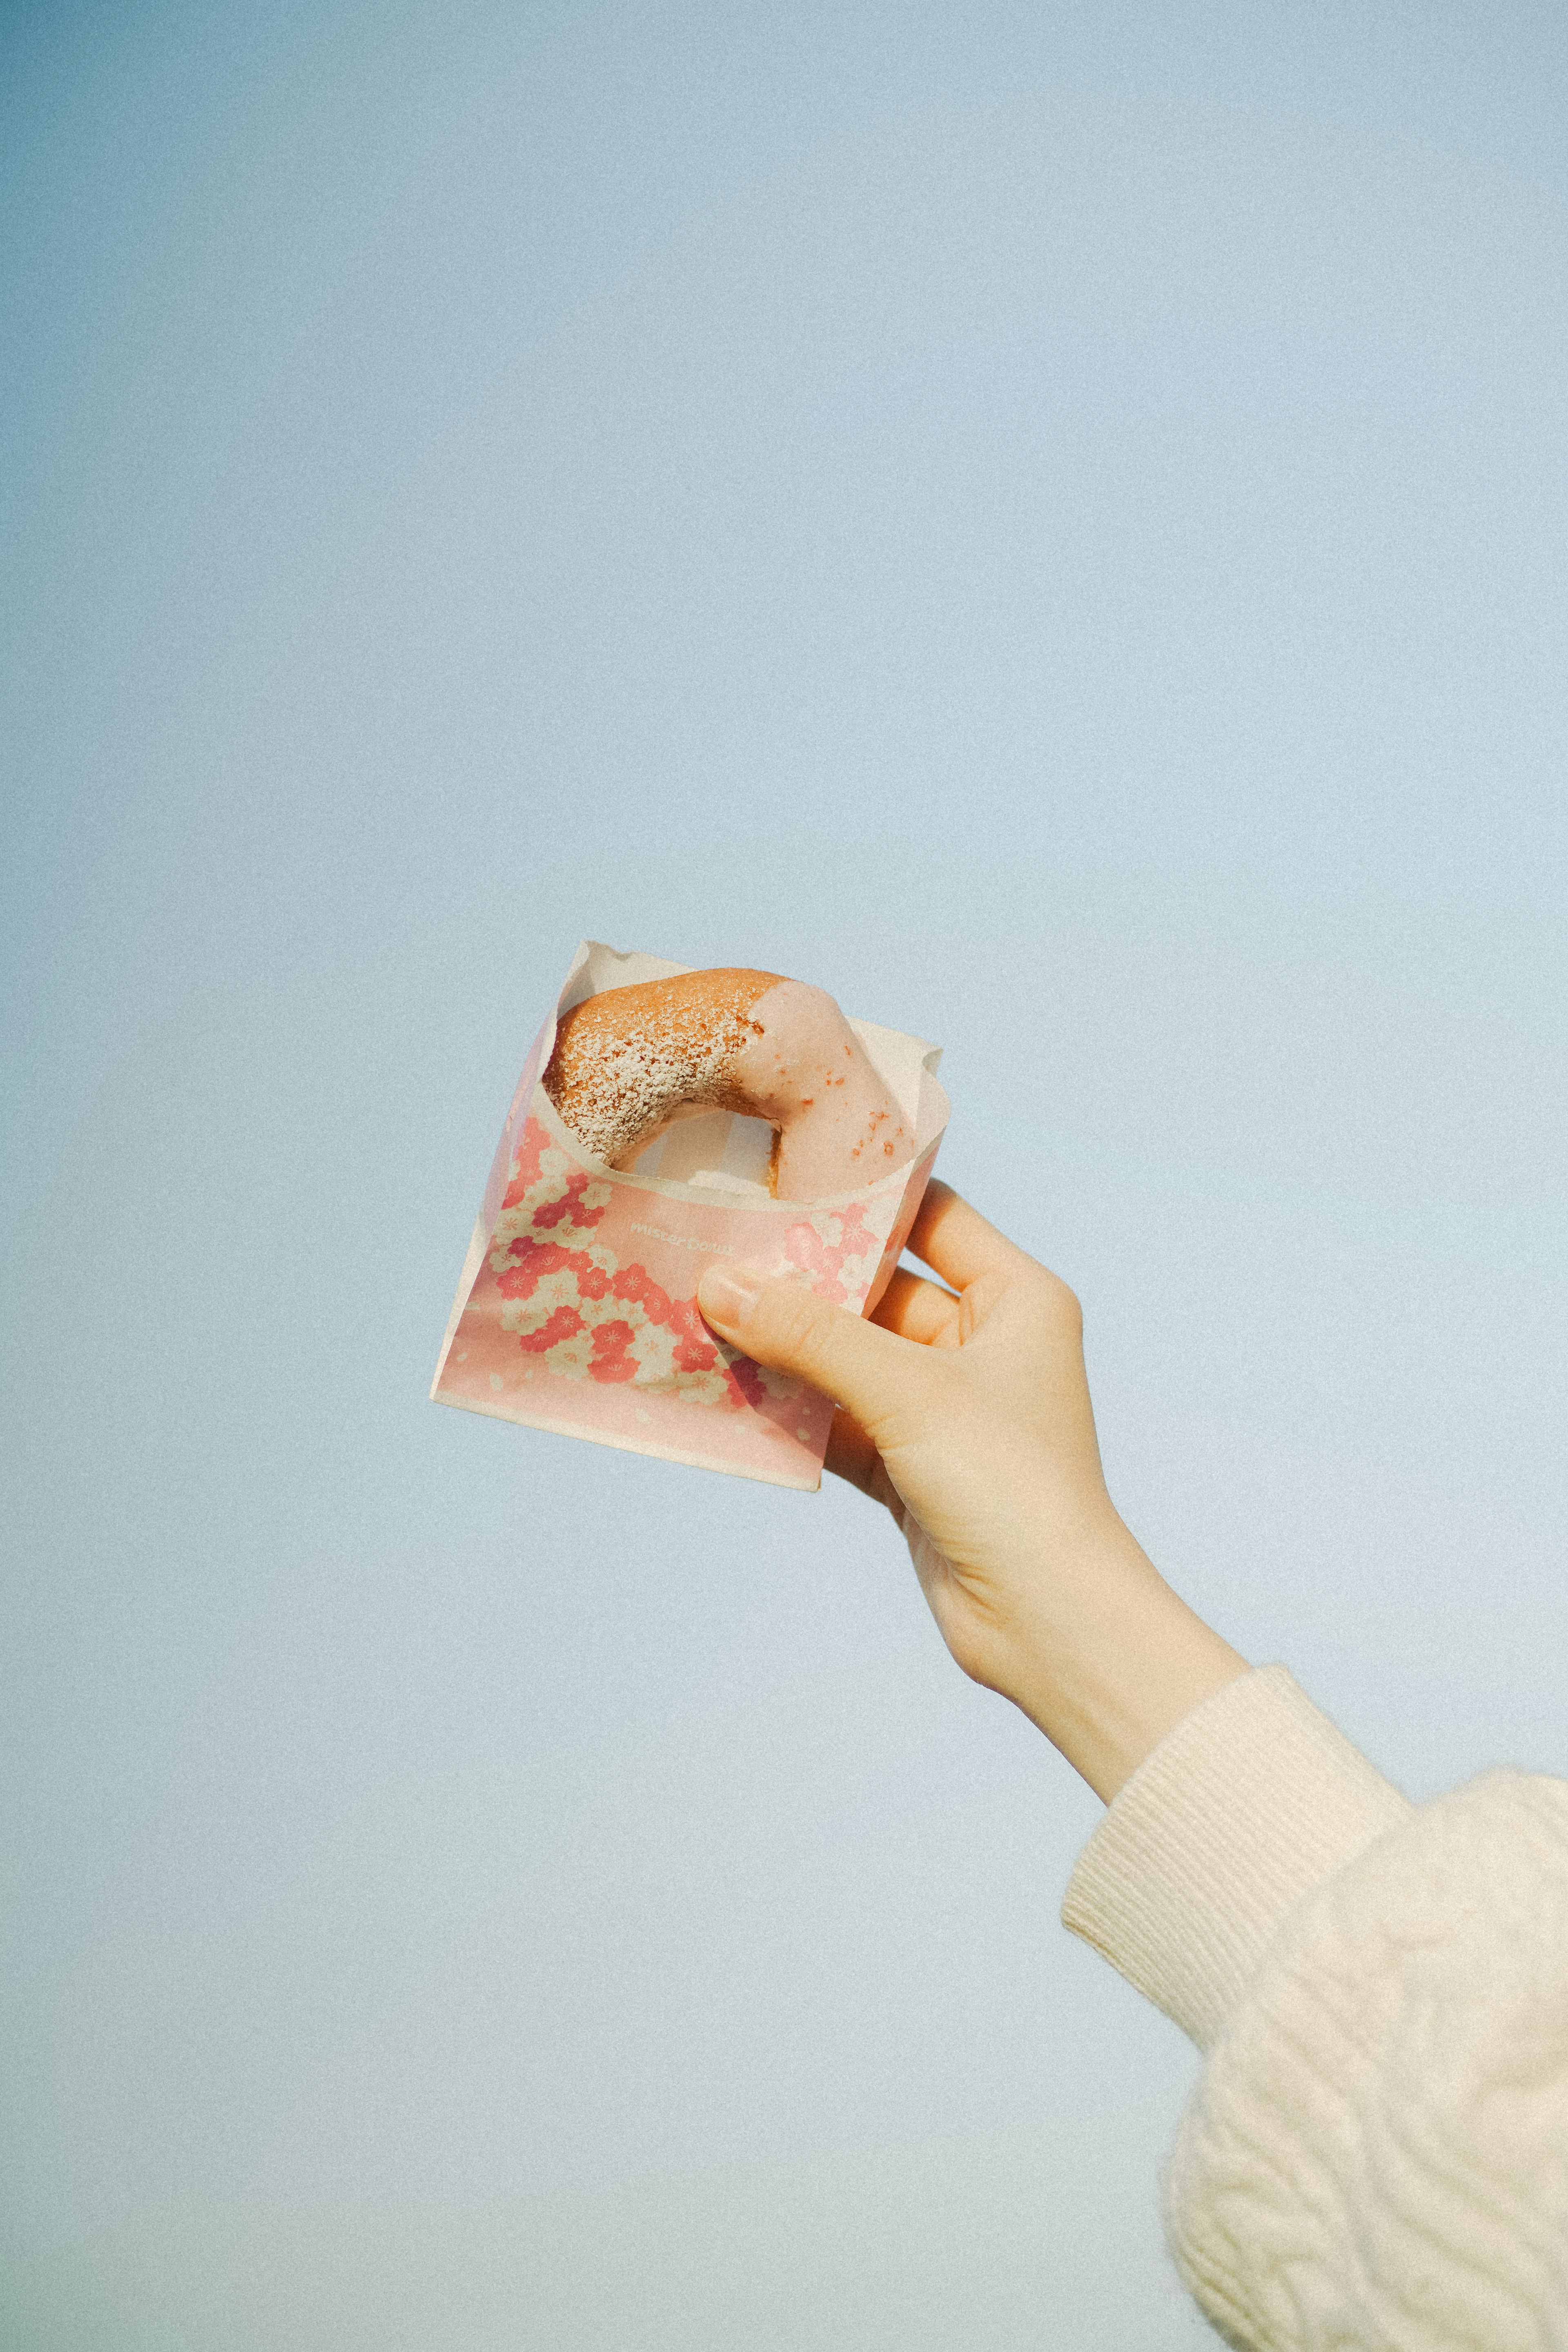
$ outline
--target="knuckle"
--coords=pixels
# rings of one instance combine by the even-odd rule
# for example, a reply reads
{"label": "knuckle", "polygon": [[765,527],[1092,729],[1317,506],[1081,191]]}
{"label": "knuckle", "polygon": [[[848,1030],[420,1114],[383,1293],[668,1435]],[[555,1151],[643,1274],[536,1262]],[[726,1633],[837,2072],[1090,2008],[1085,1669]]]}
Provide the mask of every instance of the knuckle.
{"label": "knuckle", "polygon": [[1064,1336],[1081,1338],[1083,1329],[1083,1309],[1079,1297],[1066,1282],[1048,1269],[1043,1269],[1042,1302]]}
{"label": "knuckle", "polygon": [[1039,1307],[1061,1315],[1072,1316],[1081,1314],[1080,1301],[1066,1280],[1040,1260],[1031,1259],[1015,1280],[1026,1295],[1030,1296]]}
{"label": "knuckle", "polygon": [[766,1294],[763,1335],[770,1351],[804,1369],[821,1356],[826,1337],[825,1324],[832,1310],[809,1292],[790,1284],[780,1284]]}

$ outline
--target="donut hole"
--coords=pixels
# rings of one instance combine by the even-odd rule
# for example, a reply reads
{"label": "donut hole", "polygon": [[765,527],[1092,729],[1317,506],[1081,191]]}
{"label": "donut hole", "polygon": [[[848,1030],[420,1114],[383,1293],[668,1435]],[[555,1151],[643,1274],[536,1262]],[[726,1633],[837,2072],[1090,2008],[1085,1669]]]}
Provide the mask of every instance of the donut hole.
{"label": "donut hole", "polygon": [[756,1190],[767,1194],[774,1131],[769,1121],[744,1115],[691,1107],[678,1115],[637,1156],[631,1171],[638,1175],[724,1190]]}

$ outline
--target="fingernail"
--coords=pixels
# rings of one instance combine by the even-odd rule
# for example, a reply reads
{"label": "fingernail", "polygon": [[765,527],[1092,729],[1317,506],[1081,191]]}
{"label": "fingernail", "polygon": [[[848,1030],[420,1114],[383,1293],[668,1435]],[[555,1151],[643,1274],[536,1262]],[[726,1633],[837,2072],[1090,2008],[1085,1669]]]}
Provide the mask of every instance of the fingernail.
{"label": "fingernail", "polygon": [[709,1266],[701,1275],[698,1287],[698,1303],[707,1318],[723,1325],[736,1326],[744,1320],[760,1296],[761,1279],[749,1269],[724,1263]]}

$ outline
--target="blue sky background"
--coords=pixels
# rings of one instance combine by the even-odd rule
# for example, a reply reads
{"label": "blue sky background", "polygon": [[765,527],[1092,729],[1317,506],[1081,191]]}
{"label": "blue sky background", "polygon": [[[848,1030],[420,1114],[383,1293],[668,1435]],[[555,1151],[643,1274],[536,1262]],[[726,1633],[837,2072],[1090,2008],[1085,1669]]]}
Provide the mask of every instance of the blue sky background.
{"label": "blue sky background", "polygon": [[855,1013],[942,1040],[954,1112],[943,1171],[1080,1290],[1112,1490],[1167,1575],[1253,1659],[1279,1658],[1416,1796],[1499,1760],[1565,1769],[1565,537],[1568,532],[1568,31],[1554,6],[1145,5],[142,5],[0,11],[7,1107],[0,2320],[19,2352],[1151,2352],[1205,2340],[1161,2250],[1155,2178],[1196,2060],[1056,1918],[1096,1801],[1026,1724],[951,1667],[893,1535],[854,1495],[758,1489],[430,1408],[424,1396],[486,1167],[526,1046],[579,935],[817,980]]}

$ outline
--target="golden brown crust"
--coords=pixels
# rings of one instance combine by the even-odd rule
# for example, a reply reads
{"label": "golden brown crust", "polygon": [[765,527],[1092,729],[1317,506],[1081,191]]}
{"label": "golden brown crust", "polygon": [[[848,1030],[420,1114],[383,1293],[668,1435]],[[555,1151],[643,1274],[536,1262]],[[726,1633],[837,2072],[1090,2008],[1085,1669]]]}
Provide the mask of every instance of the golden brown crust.
{"label": "golden brown crust", "polygon": [[715,968],[601,992],[563,1014],[542,1084],[562,1118],[598,1158],[615,1165],[679,1103],[698,1102],[732,1110],[746,1108],[734,1094],[729,1073],[735,1055],[752,1032],[751,1009],[783,976],[749,968]]}
{"label": "golden brown crust", "polygon": [[586,1068],[608,1045],[640,1037],[652,1046],[666,1045],[695,1064],[703,1060],[717,1043],[730,1055],[743,1042],[744,1025],[756,1001],[781,980],[780,975],[746,968],[714,968],[600,992],[562,1015],[544,1083],[554,1100],[557,1087],[569,1088],[576,1073]]}

